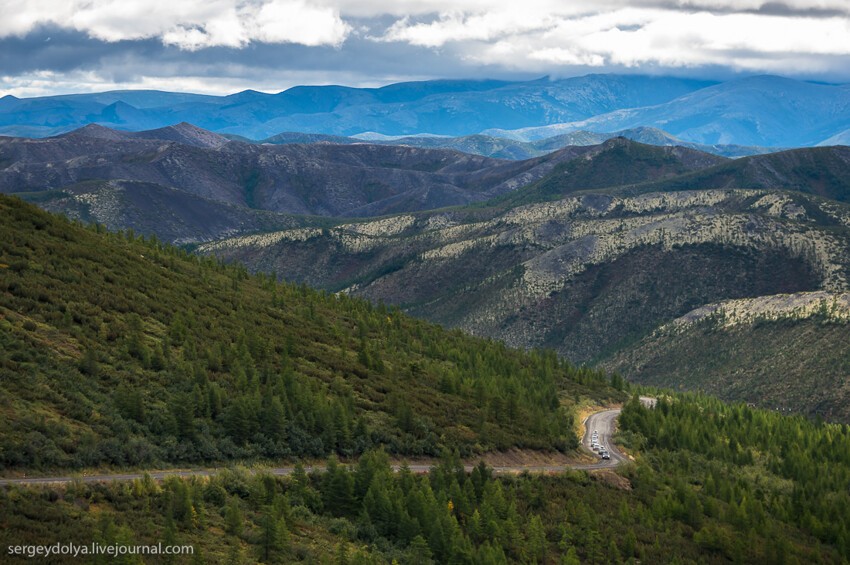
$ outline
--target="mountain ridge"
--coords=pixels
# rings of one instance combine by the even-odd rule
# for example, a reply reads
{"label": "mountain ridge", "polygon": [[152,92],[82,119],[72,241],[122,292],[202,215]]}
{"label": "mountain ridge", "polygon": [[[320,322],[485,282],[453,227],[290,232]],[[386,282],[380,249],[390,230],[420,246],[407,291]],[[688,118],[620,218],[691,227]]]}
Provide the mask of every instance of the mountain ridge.
{"label": "mountain ridge", "polygon": [[608,133],[600,133],[581,130],[533,141],[522,141],[480,134],[457,137],[435,136],[362,136],[346,137],[323,134],[308,134],[296,132],[285,132],[260,140],[251,140],[242,136],[228,135],[229,139],[259,144],[320,143],[353,144],[361,143],[395,145],[405,145],[424,148],[446,148],[489,157],[514,160],[522,160],[537,157],[568,146],[598,145],[609,139],[623,137],[642,143],[661,146],[681,146],[725,157],[739,157],[778,151],[782,149],[731,145],[706,145],[684,141],[656,128],[640,127]]}
{"label": "mountain ridge", "polygon": [[[850,211],[839,201],[848,197],[850,149],[841,147],[799,149],[732,160],[678,146],[654,146],[614,137],[597,146],[571,147],[527,161],[498,160],[451,151],[371,144],[330,144],[250,145],[185,125],[150,133],[115,132],[98,126],[46,140],[0,139],[0,187],[48,188],[23,195],[44,207],[85,220],[199,246],[197,250],[296,281],[403,307],[407,312],[525,348],[548,347],[581,362],[605,361],[639,346],[659,327],[706,305],[794,292],[846,292],[850,278]],[[647,346],[639,351],[675,358],[678,350]],[[757,335],[788,340],[792,332],[765,331]],[[299,217],[279,211],[324,213],[326,217]],[[691,332],[683,348],[700,344],[699,334]],[[403,190],[380,192],[381,182]],[[371,193],[357,193],[372,181]],[[769,365],[757,364],[762,375]]]}
{"label": "mountain ridge", "polygon": [[848,285],[847,208],[798,193],[761,190],[707,190],[630,196],[579,194],[556,200],[503,209],[436,211],[340,225],[323,230],[304,229],[249,236],[202,245],[198,250],[332,290],[397,304],[411,313],[523,347],[550,346],[569,358],[588,362],[698,306],[721,299],[825,288],[837,291]]}
{"label": "mountain ridge", "polygon": [[788,295],[774,295],[741,300],[731,300],[703,306],[660,327],[639,341],[613,354],[601,362],[602,367],[620,372],[632,382],[675,389],[699,390],[721,398],[732,399],[783,412],[801,412],[810,417],[842,422],[850,422],[849,395],[846,376],[850,361],[847,355],[850,345],[847,328],[850,317],[850,295],[845,292],[818,291]]}
{"label": "mountain ridge", "polygon": [[[621,143],[611,139],[598,146],[568,146],[535,158],[519,161],[500,160],[443,149],[423,149],[401,145],[349,144],[312,144],[254,145],[231,140],[188,124],[141,132],[120,132],[94,124],[56,137],[42,139],[0,138],[0,192],[28,193],[28,198],[46,201],[57,195],[65,199],[53,202],[50,209],[59,211],[61,203],[90,219],[117,228],[124,227],[107,208],[100,207],[103,214],[85,216],[85,199],[75,186],[98,182],[104,197],[111,181],[126,182],[137,188],[158,186],[157,192],[178,191],[195,198],[263,212],[335,217],[377,216],[476,203],[482,203],[547,178],[566,163],[587,160]],[[666,160],[682,164],[675,171],[711,166],[724,159],[690,150],[640,146],[653,155],[677,155]],[[146,233],[156,233],[157,214],[137,198],[137,220],[132,227]],[[187,231],[171,241],[191,241],[192,234]],[[211,222],[231,223],[218,215]],[[691,156],[688,166],[682,160],[682,154]],[[206,232],[197,240],[207,240],[210,235]],[[643,180],[663,178],[664,174]]]}

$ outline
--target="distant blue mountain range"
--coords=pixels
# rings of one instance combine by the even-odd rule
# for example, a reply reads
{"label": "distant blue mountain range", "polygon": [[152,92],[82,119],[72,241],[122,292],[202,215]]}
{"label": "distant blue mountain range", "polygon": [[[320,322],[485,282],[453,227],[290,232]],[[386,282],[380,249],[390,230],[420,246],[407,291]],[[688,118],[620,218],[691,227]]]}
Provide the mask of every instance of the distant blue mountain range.
{"label": "distant blue mountain range", "polygon": [[850,121],[850,85],[828,85],[805,82],[774,76],[757,76],[717,84],[691,92],[658,105],[618,110],[577,121],[509,131],[501,129],[484,132],[491,135],[526,141],[531,141],[580,130],[605,132],[641,127],[655,127],[686,141],[703,144],[727,144],[794,147],[818,145],[833,137],[838,141],[846,139]]}
{"label": "distant blue mountain range", "polygon": [[566,79],[514,82],[490,80],[444,80],[400,83],[378,88],[351,88],[339,86],[298,86],[273,95],[249,90],[224,97],[155,91],[117,91],[21,99],[11,96],[0,97],[0,134],[30,137],[50,137],[91,123],[128,131],[150,130],[186,121],[216,133],[237,135],[260,140],[285,132],[296,132],[348,136],[373,132],[391,137],[424,134],[462,136],[480,133],[523,141],[532,141],[581,130],[603,133],[648,126],[661,129],[685,141],[710,145],[725,144],[776,147],[792,147],[845,142],[850,135],[850,86],[817,84],[773,76],[752,77],[719,83],[680,78],[627,75],[590,75]]}

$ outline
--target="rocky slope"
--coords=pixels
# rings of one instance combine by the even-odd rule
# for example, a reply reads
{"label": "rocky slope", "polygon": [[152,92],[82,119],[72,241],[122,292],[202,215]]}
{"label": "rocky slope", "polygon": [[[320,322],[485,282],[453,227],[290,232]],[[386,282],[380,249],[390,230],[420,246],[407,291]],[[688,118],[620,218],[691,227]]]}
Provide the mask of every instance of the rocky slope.
{"label": "rocky slope", "polygon": [[325,220],[315,217],[307,217],[253,209],[199,197],[158,184],[139,181],[117,180],[102,181],[94,180],[68,185],[59,190],[20,194],[48,211],[60,213],[83,222],[101,224],[111,231],[130,230],[140,234],[156,235],[159,239],[177,244],[186,244],[213,241],[242,234],[308,226],[324,225]]}
{"label": "rocky slope", "polygon": [[299,229],[235,238],[202,246],[199,251],[247,263],[260,270],[273,270],[287,278],[403,306],[410,313],[523,347],[550,346],[572,359],[587,361],[607,355],[643,337],[658,326],[700,306],[722,300],[819,289],[842,291],[848,287],[848,211],[841,205],[796,193],[761,190],[710,190],[623,197],[589,194],[504,210],[483,209],[396,216],[371,222],[343,224],[329,229]]}

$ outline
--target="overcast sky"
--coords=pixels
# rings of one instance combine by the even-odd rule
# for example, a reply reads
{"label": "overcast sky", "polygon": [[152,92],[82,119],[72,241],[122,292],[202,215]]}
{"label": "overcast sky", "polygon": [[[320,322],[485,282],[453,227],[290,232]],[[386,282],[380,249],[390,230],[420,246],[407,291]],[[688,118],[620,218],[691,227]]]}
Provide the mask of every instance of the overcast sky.
{"label": "overcast sky", "polygon": [[0,0],[0,94],[23,96],[129,88],[143,88],[223,94],[249,89],[276,92],[298,84],[336,84],[374,86],[405,80],[437,78],[532,78],[544,75],[569,76],[605,72],[649,73],[722,79],[744,74],[770,73],[828,82],[850,82],[850,0],[386,0]]}

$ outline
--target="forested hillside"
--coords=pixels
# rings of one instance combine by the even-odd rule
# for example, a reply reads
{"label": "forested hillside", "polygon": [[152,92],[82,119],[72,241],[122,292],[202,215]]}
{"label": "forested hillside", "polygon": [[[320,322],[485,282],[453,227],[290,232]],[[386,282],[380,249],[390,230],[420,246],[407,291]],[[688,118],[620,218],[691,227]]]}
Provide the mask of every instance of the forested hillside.
{"label": "forested hillside", "polygon": [[433,455],[448,447],[466,454],[516,447],[565,451],[577,446],[571,406],[578,396],[612,401],[622,394],[607,386],[602,373],[574,368],[551,353],[525,353],[409,318],[397,310],[355,299],[276,282],[274,276],[249,276],[242,267],[229,267],[132,234],[105,233],[99,226],[84,228],[5,195],[0,203],[0,469],[117,466],[299,456],[354,455],[379,444],[400,455]]}
{"label": "forested hillside", "polygon": [[720,188],[782,188],[820,196],[842,202],[850,201],[850,176],[847,169],[850,164],[850,149],[846,146],[833,146],[791,150],[727,161],[705,169],[692,172],[671,179],[661,179],[625,189],[628,193],[661,191],[668,192],[682,190]]}

